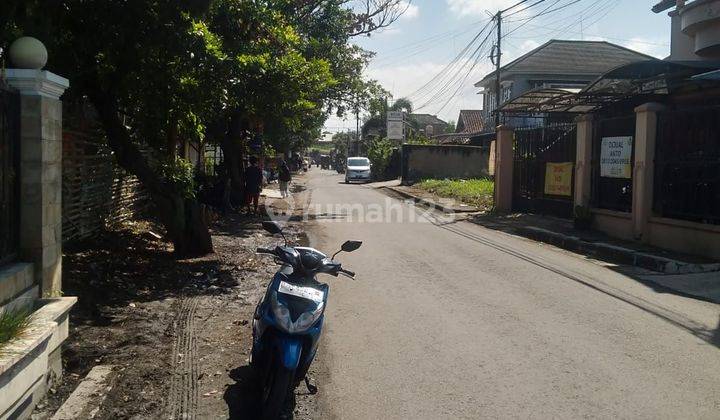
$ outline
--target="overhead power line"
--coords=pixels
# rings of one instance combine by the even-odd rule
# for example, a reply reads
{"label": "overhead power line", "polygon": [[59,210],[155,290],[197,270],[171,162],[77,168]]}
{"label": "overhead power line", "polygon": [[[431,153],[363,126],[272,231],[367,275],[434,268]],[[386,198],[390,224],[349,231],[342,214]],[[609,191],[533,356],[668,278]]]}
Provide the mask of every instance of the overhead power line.
{"label": "overhead power line", "polygon": [[504,18],[506,18],[522,12],[527,10],[539,4],[544,2],[546,0],[537,0],[536,2],[522,9],[515,11],[504,16]]}
{"label": "overhead power line", "polygon": [[[522,0],[509,7],[498,12],[500,14],[502,14],[512,9],[529,1],[531,0]],[[539,2],[546,1],[544,0],[540,0]]]}
{"label": "overhead power line", "polygon": [[573,0],[571,2],[550,10],[549,10],[552,6],[552,5],[535,15],[528,18],[516,20],[520,21],[524,20],[525,22],[516,27],[505,35],[508,36],[521,28],[526,25],[531,21],[541,16],[558,11],[573,5],[583,0]]}
{"label": "overhead power line", "polygon": [[[586,8],[570,16],[565,16],[561,19],[556,20],[546,24],[547,26],[552,27],[564,21],[567,22],[569,19],[571,23],[563,25],[543,35],[546,36],[554,36],[554,34],[564,33],[576,26],[588,21],[592,21],[587,26],[591,26],[603,19],[606,16],[619,4],[620,0],[596,0]],[[531,20],[523,19],[525,22],[517,27],[510,33],[508,35],[515,32],[522,27],[528,25]],[[572,17],[580,17],[573,21]],[[591,20],[596,17],[598,19]]]}
{"label": "overhead power line", "polygon": [[[434,91],[434,88],[442,84],[444,79],[454,70],[457,72],[456,68],[459,64],[461,69],[464,64],[463,61],[468,55],[478,40],[488,28],[490,28],[492,21],[488,21],[485,25],[461,51],[452,61],[445,66],[433,77],[427,82],[407,96],[413,97],[420,94],[420,98],[426,97],[428,93]],[[473,57],[471,53],[469,57]],[[425,94],[421,94],[423,92],[427,92]]]}
{"label": "overhead power line", "polygon": [[[427,107],[435,103],[441,99],[446,92],[446,89],[454,89],[453,93],[449,97],[444,104],[436,113],[440,113],[464,86],[467,79],[479,62],[488,52],[487,46],[487,42],[492,34],[492,31],[489,31],[486,36],[471,55],[472,63],[465,73],[462,79],[451,78],[442,88],[438,90],[434,96],[429,99],[423,104],[416,108],[419,110]],[[455,76],[459,75],[465,67],[464,67],[457,72]]]}

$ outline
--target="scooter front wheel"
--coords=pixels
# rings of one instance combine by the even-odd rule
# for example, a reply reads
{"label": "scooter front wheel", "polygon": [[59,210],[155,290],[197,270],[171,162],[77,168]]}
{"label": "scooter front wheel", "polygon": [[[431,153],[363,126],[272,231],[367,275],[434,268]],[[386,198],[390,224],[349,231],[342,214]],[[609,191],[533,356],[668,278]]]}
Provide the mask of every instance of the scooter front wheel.
{"label": "scooter front wheel", "polygon": [[294,376],[294,371],[286,369],[281,366],[276,365],[270,367],[270,372],[267,373],[263,381],[262,399],[262,418],[265,420],[275,420],[279,418],[285,405],[286,400],[290,391],[291,382]]}

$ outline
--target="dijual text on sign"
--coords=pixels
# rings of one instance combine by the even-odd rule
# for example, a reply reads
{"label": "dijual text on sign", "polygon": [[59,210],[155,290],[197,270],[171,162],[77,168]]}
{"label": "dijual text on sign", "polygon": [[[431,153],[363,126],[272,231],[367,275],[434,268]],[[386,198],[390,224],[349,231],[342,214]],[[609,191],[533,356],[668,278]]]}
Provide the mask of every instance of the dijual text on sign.
{"label": "dijual text on sign", "polygon": [[629,136],[621,137],[603,137],[601,142],[600,173],[600,177],[617,178],[631,178],[632,160],[633,137]]}

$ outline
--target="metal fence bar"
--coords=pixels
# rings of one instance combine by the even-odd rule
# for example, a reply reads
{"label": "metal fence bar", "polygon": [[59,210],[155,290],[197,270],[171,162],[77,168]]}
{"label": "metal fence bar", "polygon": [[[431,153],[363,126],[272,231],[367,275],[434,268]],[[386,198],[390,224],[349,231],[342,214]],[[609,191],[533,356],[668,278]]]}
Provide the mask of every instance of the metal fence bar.
{"label": "metal fence bar", "polygon": [[656,149],[653,209],[655,214],[664,217],[710,224],[720,224],[720,106],[714,105],[665,111],[658,114],[658,137],[656,143]]}

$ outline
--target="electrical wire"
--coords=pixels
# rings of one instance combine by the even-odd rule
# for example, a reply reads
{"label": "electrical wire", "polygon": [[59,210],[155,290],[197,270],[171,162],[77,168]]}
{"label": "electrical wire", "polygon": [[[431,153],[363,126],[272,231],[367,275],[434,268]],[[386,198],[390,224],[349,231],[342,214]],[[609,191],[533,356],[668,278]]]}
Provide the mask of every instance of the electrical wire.
{"label": "electrical wire", "polygon": [[[530,0],[522,0],[509,7],[500,11],[499,13],[501,14],[506,12],[516,7],[525,3]],[[540,0],[540,2],[544,1],[545,0]]]}
{"label": "electrical wire", "polygon": [[516,27],[505,35],[508,36],[526,25],[531,21],[541,16],[564,9],[583,0],[573,0],[571,2],[551,10],[548,10],[549,7],[552,7],[552,5],[545,9],[539,13],[529,18],[523,19],[525,22]]}
{"label": "electrical wire", "polygon": [[[632,42],[649,45],[666,47],[670,44],[663,43],[646,41],[631,39],[614,37],[591,33],[576,31],[565,31],[575,35],[586,35],[586,36],[602,38],[611,40]],[[545,30],[548,31],[543,34],[537,34],[529,36],[513,36],[512,39],[528,39],[543,38],[550,34],[554,33],[558,30],[549,26],[533,24],[528,24],[527,26],[532,28]]]}
{"label": "electrical wire", "polygon": [[503,18],[507,18],[516,14],[520,13],[529,9],[547,0],[537,0],[536,2],[524,8],[511,13],[503,16]]}
{"label": "electrical wire", "polygon": [[[595,2],[586,8],[572,16],[580,16],[579,19],[567,25],[561,27],[545,34],[545,36],[554,36],[555,34],[568,32],[569,30],[577,25],[581,24],[585,21],[601,14],[602,14],[599,18],[593,21],[589,26],[591,26],[603,19],[608,14],[618,5],[620,0],[596,0]],[[551,26],[560,21],[560,19],[548,25]]]}
{"label": "electrical wire", "polygon": [[[467,71],[462,79],[454,84],[456,87],[454,91],[440,109],[436,113],[441,112],[465,85],[467,79],[479,62],[481,57],[483,57],[488,51],[485,47],[489,38],[493,31],[490,31],[475,51],[473,55],[473,63]],[[443,97],[444,89],[443,89],[425,103],[416,109],[422,109],[434,103],[438,100]],[[451,87],[446,84],[445,88]]]}
{"label": "electrical wire", "polygon": [[[422,97],[425,102],[416,109],[422,109],[443,97],[447,90],[459,84],[457,81],[462,71],[466,69],[469,63],[473,62],[472,67],[474,67],[481,56],[482,56],[488,52],[484,47],[493,31],[489,31],[485,38],[470,56],[467,62],[457,69],[453,75],[447,79],[443,85],[434,90],[434,95],[427,100],[427,95],[423,95]],[[463,81],[459,83],[462,85]]]}
{"label": "electrical wire", "polygon": [[[476,42],[483,34],[487,30],[491,27],[492,20],[489,20],[476,36],[468,43],[458,55],[432,78],[427,82],[407,96],[414,97],[423,91],[428,92],[432,90],[436,86],[443,82],[447,75],[455,69],[457,74],[457,70],[456,68],[468,54],[468,53],[473,47]],[[420,98],[425,97],[427,94],[421,95]],[[460,64],[460,70],[464,64]]]}
{"label": "electrical wire", "polygon": [[558,8],[550,9],[555,5],[561,1],[557,0],[555,2],[539,13],[530,17],[523,18],[519,18],[512,20],[508,21],[508,23],[513,23],[525,21],[532,20],[544,15],[556,12],[580,2],[581,0],[574,0],[566,4],[556,7]]}
{"label": "electrical wire", "polygon": [[[370,64],[376,68],[384,68],[398,63],[423,53],[431,51],[444,46],[440,41],[456,37],[469,32],[474,29],[471,28],[460,31],[452,31],[442,37],[433,39],[427,42],[411,48],[404,48],[405,52],[403,53],[373,60]],[[431,46],[426,46],[425,44],[429,44]]]}

